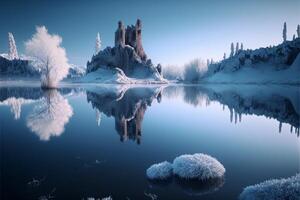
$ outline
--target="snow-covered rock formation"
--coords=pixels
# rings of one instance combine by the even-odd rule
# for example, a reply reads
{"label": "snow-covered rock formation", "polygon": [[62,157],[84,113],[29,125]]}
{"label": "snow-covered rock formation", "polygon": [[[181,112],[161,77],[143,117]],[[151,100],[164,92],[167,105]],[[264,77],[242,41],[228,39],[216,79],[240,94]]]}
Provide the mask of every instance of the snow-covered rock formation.
{"label": "snow-covered rock formation", "polygon": [[94,88],[88,88],[87,95],[87,101],[91,103],[93,108],[95,108],[100,112],[104,114],[109,117],[111,116],[115,118],[115,128],[120,136],[120,140],[123,141],[129,138],[135,141],[136,140],[138,144],[140,143],[142,130],[142,123],[144,116],[146,110],[148,106],[151,106],[152,101],[155,99],[159,100],[161,96],[161,87],[150,87],[146,88],[134,87],[130,87],[123,85],[120,86],[110,87],[103,86]]}
{"label": "snow-covered rock formation", "polygon": [[300,37],[291,41],[286,41],[277,46],[271,47],[261,48],[253,50],[240,50],[234,55],[217,63],[209,64],[207,73],[201,77],[201,82],[226,83],[273,83],[296,84],[300,84],[300,80],[299,76],[300,72],[300,67],[299,62],[295,63],[299,56],[300,48]]}
{"label": "snow-covered rock formation", "polygon": [[281,200],[285,199],[292,200],[299,200],[300,198],[300,174],[284,179],[276,179],[268,180],[264,182],[246,187],[240,195],[239,199],[242,200]]}
{"label": "snow-covered rock formation", "polygon": [[[101,51],[97,54],[93,56],[91,60],[87,64],[87,74],[96,71],[100,68],[107,69],[112,69],[119,68],[127,77],[141,79],[145,79],[149,78],[155,81],[160,81],[165,82],[160,73],[161,71],[161,66],[159,65],[155,67],[152,63],[150,59],[147,59],[147,55],[144,51],[142,44],[142,27],[141,20],[138,19],[135,26],[128,26],[125,30],[123,23],[120,21],[118,24],[118,28],[115,33],[115,47],[108,47]],[[102,74],[98,74],[100,78]]]}
{"label": "snow-covered rock formation", "polygon": [[164,180],[170,178],[173,174],[173,169],[172,164],[166,161],[160,163],[151,165],[151,166],[147,169],[146,174],[148,178],[148,179],[153,180]]}
{"label": "snow-covered rock formation", "polygon": [[198,153],[196,154],[191,155],[185,154],[187,155],[182,155],[174,159],[173,164],[173,170],[174,174],[184,179],[195,179],[205,181],[205,180],[214,179],[218,179],[223,177],[225,173],[225,169],[223,165],[216,159],[210,156],[205,154]]}

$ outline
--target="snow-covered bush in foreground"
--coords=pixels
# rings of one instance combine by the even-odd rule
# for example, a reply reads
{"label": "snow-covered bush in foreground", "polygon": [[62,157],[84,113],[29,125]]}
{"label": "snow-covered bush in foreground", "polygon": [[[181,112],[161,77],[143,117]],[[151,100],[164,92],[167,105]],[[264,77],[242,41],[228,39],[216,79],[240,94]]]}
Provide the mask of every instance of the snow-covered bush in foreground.
{"label": "snow-covered bush in foreground", "polygon": [[183,155],[182,155],[174,159],[173,164],[173,170],[174,174],[179,176],[181,178],[188,179],[192,179],[205,180],[221,178],[224,176],[225,170],[224,166],[217,160],[209,155],[198,153],[199,154],[187,155],[189,154]]}
{"label": "snow-covered bush in foreground", "polygon": [[166,161],[156,164],[154,164],[147,169],[146,174],[149,179],[154,180],[164,180],[170,178],[173,174],[173,169],[172,164]]}
{"label": "snow-covered bush in foreground", "polygon": [[283,179],[276,179],[268,180],[264,182],[244,188],[244,189],[240,196],[240,200],[281,200],[285,199],[292,200],[299,200],[300,198],[300,174],[298,174],[294,176],[289,178]]}
{"label": "snow-covered bush in foreground", "polygon": [[36,32],[33,36],[32,39],[28,40],[25,44],[27,54],[31,56],[36,58],[41,63],[39,67],[42,71],[41,82],[43,88],[56,88],[58,84],[63,78],[67,76],[69,69],[68,58],[67,60],[65,49],[60,46],[62,42],[62,38],[57,35],[50,35],[45,27],[41,26],[42,27],[37,27]]}

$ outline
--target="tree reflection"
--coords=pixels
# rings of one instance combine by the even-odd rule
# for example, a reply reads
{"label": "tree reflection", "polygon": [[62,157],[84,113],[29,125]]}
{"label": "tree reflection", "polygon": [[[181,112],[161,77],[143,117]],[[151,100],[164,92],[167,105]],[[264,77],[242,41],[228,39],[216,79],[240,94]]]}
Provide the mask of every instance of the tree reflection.
{"label": "tree reflection", "polygon": [[73,108],[69,105],[68,100],[63,97],[57,90],[48,90],[44,92],[44,96],[42,100],[34,107],[32,112],[27,118],[27,126],[35,133],[39,136],[40,140],[47,141],[53,136],[60,136],[64,131],[64,127],[68,122],[70,118],[73,114]]}

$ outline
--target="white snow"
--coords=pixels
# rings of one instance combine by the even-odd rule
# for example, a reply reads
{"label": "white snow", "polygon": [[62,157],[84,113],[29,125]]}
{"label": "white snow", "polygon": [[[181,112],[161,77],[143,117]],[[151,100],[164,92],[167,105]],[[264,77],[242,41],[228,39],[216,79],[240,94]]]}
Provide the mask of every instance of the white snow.
{"label": "white snow", "polygon": [[172,164],[166,161],[156,164],[154,164],[149,167],[146,172],[147,177],[152,180],[162,180],[170,178],[173,174],[173,169]]}
{"label": "white snow", "polygon": [[284,179],[276,179],[268,180],[264,182],[254,185],[246,187],[240,195],[239,199],[242,200],[281,200],[285,199],[292,200],[299,200],[300,198],[300,174]]}
{"label": "white snow", "polygon": [[93,72],[91,72],[87,74],[79,80],[76,80],[76,82],[88,83],[92,83],[113,84],[161,84],[168,83],[168,81],[158,74],[154,74],[153,76],[146,79],[141,79],[131,78],[127,77],[123,71],[121,69],[117,68],[109,69],[111,68],[100,67],[100,68]]}
{"label": "white snow", "polygon": [[224,176],[225,170],[224,166],[216,159],[208,155],[200,153],[196,153],[198,154],[188,155],[189,154],[182,155],[174,159],[173,164],[173,173],[181,178],[188,179],[193,179],[204,180],[221,178]]}

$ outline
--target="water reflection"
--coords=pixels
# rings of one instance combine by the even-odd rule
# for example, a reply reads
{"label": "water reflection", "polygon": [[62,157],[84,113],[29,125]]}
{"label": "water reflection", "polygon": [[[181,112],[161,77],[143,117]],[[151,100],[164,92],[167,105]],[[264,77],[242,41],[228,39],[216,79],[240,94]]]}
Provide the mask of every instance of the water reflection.
{"label": "water reflection", "polygon": [[136,141],[139,145],[141,141],[142,127],[142,123],[144,116],[147,107],[151,105],[155,98],[159,103],[161,100],[161,87],[130,87],[117,87],[112,88],[108,91],[106,87],[99,87],[87,90],[87,101],[91,103],[93,108],[96,109],[96,120],[99,125],[100,121],[100,114],[103,113],[107,116],[115,118],[115,128],[117,132],[120,136],[120,141],[124,141],[130,139]]}
{"label": "water reflection", "polygon": [[167,88],[163,91],[166,97],[172,98],[180,93],[186,103],[196,106],[209,106],[211,101],[216,101],[223,105],[223,110],[227,107],[229,111],[229,118],[232,123],[237,123],[242,121],[242,115],[249,115],[264,116],[268,118],[272,118],[278,120],[279,124],[279,132],[281,132],[282,127],[282,123],[290,124],[290,131],[296,133],[299,137],[300,115],[300,91],[298,87],[272,86],[253,86],[249,85],[247,86],[243,85],[239,86],[225,85],[208,85],[206,86],[186,86],[181,90],[173,86]]}
{"label": "water reflection", "polygon": [[57,90],[48,90],[44,92],[44,96],[38,104],[34,106],[33,110],[27,118],[27,126],[35,133],[39,136],[40,140],[47,141],[49,140],[51,136],[60,136],[64,131],[64,127],[68,122],[70,118],[73,114],[73,108],[69,105],[68,100],[63,97]]}

